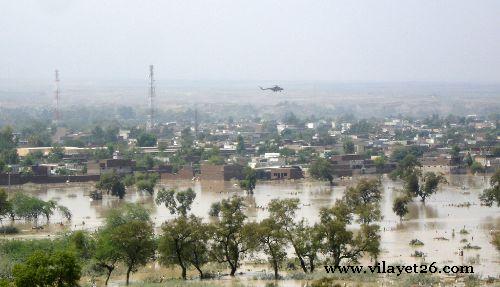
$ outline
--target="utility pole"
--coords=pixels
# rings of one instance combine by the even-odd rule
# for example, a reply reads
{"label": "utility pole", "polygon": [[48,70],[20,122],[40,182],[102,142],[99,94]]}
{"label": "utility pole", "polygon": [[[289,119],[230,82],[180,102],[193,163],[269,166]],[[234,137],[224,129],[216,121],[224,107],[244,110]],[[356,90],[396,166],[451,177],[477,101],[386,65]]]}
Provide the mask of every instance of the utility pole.
{"label": "utility pole", "polygon": [[154,70],[154,66],[150,64],[150,71],[149,75],[150,81],[149,102],[149,109],[148,118],[146,126],[146,128],[149,132],[153,129],[154,125],[154,103],[155,91]]}
{"label": "utility pole", "polygon": [[59,73],[57,69],[55,70],[54,93],[54,116],[53,120],[55,124],[58,124],[60,120],[60,113],[59,106],[60,98]]}

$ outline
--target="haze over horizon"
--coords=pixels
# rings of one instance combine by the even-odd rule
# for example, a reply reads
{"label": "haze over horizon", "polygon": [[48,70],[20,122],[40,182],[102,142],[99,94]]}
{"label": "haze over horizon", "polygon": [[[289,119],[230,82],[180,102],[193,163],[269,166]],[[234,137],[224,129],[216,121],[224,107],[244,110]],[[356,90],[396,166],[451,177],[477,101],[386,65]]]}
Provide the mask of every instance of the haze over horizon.
{"label": "haze over horizon", "polygon": [[36,79],[49,82],[53,77],[53,69],[58,68],[65,79],[107,80],[112,79],[144,79],[147,75],[147,65],[154,64],[157,68],[158,79],[237,81],[415,82],[435,82],[500,83],[500,1],[430,1],[197,1],[145,1],[119,0],[106,1],[22,0],[0,2],[0,36],[3,40],[0,46],[0,80],[7,81]]}

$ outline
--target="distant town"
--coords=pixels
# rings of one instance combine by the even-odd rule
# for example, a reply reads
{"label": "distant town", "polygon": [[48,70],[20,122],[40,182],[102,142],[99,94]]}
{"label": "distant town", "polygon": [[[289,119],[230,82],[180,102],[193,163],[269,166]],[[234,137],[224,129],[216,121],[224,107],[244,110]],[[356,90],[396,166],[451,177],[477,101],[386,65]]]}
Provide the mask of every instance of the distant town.
{"label": "distant town", "polygon": [[308,171],[316,161],[324,159],[331,164],[332,183],[357,175],[391,173],[408,152],[417,158],[422,171],[431,171],[446,174],[484,174],[494,172],[500,165],[498,118],[475,115],[440,117],[436,115],[420,119],[408,119],[404,117],[392,117],[380,119],[357,119],[353,117],[325,118],[318,116],[303,119],[290,112],[280,120],[249,119],[245,118],[209,121],[199,116],[196,110],[191,121],[177,122],[156,122],[149,128],[144,125],[131,126],[115,121],[85,129],[68,128],[64,126],[64,121],[45,126],[39,123],[24,127],[6,126],[1,131],[0,185],[13,185],[31,182],[40,183],[95,181],[104,173],[113,172],[123,175],[139,172],[157,173],[162,180],[241,180],[244,176],[244,166],[255,170],[258,180],[296,180],[318,176]]}

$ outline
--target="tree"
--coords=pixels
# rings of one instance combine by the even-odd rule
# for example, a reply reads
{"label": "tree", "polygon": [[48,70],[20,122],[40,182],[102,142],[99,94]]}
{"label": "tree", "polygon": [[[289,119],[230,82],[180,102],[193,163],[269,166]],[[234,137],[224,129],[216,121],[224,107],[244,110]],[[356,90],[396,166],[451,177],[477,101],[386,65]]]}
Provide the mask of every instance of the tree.
{"label": "tree", "polygon": [[474,162],[474,161],[470,153],[467,153],[467,155],[464,160],[468,167],[471,167]]}
{"label": "tree", "polygon": [[482,164],[476,161],[474,161],[470,166],[471,172],[474,174],[482,172],[484,172],[485,169],[484,168]]}
{"label": "tree", "polygon": [[221,203],[219,202],[215,202],[213,203],[212,203],[208,214],[212,217],[218,217],[220,213],[221,209]]}
{"label": "tree", "polygon": [[420,189],[419,178],[421,176],[421,172],[419,171],[414,171],[406,176],[404,179],[404,190],[408,197],[417,197]]}
{"label": "tree", "polygon": [[317,233],[315,229],[308,226],[307,225],[304,219],[302,219],[296,222],[296,212],[299,208],[300,201],[297,199],[274,199],[268,204],[269,216],[275,220],[278,228],[283,230],[283,236],[291,245],[300,263],[302,269],[305,273],[314,271],[314,261],[316,258],[319,247],[318,237],[314,235]]}
{"label": "tree", "polygon": [[494,157],[500,157],[500,145],[498,145],[494,147],[492,151]]}
{"label": "tree", "polygon": [[179,191],[175,189],[165,190],[163,187],[158,193],[156,200],[156,204],[159,205],[164,204],[169,210],[171,214],[177,214],[185,217],[190,209],[193,202],[196,197],[195,191],[190,188],[182,191]]}
{"label": "tree", "polygon": [[330,161],[326,159],[321,158],[312,163],[312,164],[309,169],[310,176],[318,180],[328,180],[331,186],[332,184],[333,186],[333,166]]}
{"label": "tree", "polygon": [[430,196],[436,192],[440,183],[445,183],[447,182],[443,175],[438,175],[432,172],[429,172],[425,173],[422,180],[423,180],[424,184],[419,190],[420,191],[417,195],[421,197],[422,201],[425,201],[426,197]]}
{"label": "tree", "polygon": [[380,201],[382,197],[381,186],[381,182],[377,179],[370,179],[362,178],[355,187],[351,187],[346,190],[345,199],[346,197],[347,202],[353,206],[358,206],[358,205],[374,203]]}
{"label": "tree", "polygon": [[8,195],[7,193],[4,189],[0,188],[0,223],[3,227],[3,218],[5,217],[10,213],[11,209],[11,204],[8,200]]}
{"label": "tree", "polygon": [[50,218],[53,214],[57,207],[57,203],[53,200],[49,200],[49,201],[43,203],[42,209],[42,213],[46,218],[47,224],[50,220]]}
{"label": "tree", "polygon": [[181,149],[185,151],[192,149],[194,141],[194,137],[191,132],[191,130],[188,126],[187,128],[184,128],[181,132]]}
{"label": "tree", "polygon": [[17,140],[14,135],[12,127],[6,125],[0,132],[0,167],[4,168],[4,166],[18,163],[19,159],[16,148],[17,144]]}
{"label": "tree", "polygon": [[65,154],[65,148],[59,145],[54,145],[49,152],[48,157],[49,162],[53,163],[57,163],[61,161],[63,158]]}
{"label": "tree", "polygon": [[450,152],[450,154],[451,156],[457,158],[455,157],[459,157],[460,151],[460,150],[459,146],[455,145],[454,144]]}
{"label": "tree", "polygon": [[213,165],[224,165],[225,161],[224,160],[221,156],[219,156],[213,155],[215,156],[211,156],[208,160],[209,163]]}
{"label": "tree", "polygon": [[208,245],[209,235],[208,225],[202,223],[202,219],[191,215],[190,217],[180,216],[175,219],[166,222],[162,227],[162,235],[160,236],[158,250],[160,254],[160,262],[166,265],[178,265],[181,269],[181,275],[182,279],[186,279],[186,275],[189,265],[193,265],[198,271],[201,279],[205,278],[201,267],[209,261]]}
{"label": "tree", "polygon": [[121,252],[117,245],[116,246],[111,238],[112,229],[108,228],[105,228],[98,231],[96,235],[96,248],[94,252],[94,256],[95,264],[98,269],[105,269],[106,273],[105,285],[107,285],[110,277],[112,273],[115,269],[122,256]]}
{"label": "tree", "polygon": [[141,147],[153,147],[155,146],[157,142],[157,138],[154,134],[146,132],[142,132],[138,135],[137,140],[137,145]]}
{"label": "tree", "polygon": [[200,279],[204,279],[204,274],[202,270],[203,266],[210,261],[209,241],[212,237],[213,233],[213,229],[211,225],[206,224],[202,222],[201,218],[196,217],[192,216],[192,221],[191,219],[190,225],[193,231],[191,237],[190,254],[187,258],[191,265],[195,267],[199,273]]}
{"label": "tree", "polygon": [[34,221],[36,227],[38,224],[38,218],[46,211],[45,206],[46,208],[46,202],[35,197],[33,197],[20,193],[16,193],[10,202],[11,205],[10,214],[11,217],[14,221],[15,217],[21,218],[27,221]]}
{"label": "tree", "polygon": [[417,167],[421,167],[421,164],[416,157],[412,154],[407,154],[403,159],[399,161],[396,170],[395,169],[391,175],[391,177],[394,179],[398,177],[402,179],[405,179],[409,174],[414,173]]}
{"label": "tree", "polygon": [[254,189],[255,189],[257,180],[257,176],[255,170],[250,167],[246,167],[243,171],[244,177],[239,183],[240,187],[241,188],[248,191],[251,195],[252,194]]}
{"label": "tree", "polygon": [[14,136],[12,127],[8,126],[6,126],[1,130],[0,131],[0,150],[11,149],[15,148],[17,144],[17,142]]}
{"label": "tree", "polygon": [[374,163],[378,172],[382,171],[385,165],[387,160],[385,156],[379,156],[374,159]]}
{"label": "tree", "polygon": [[94,253],[95,249],[95,241],[93,237],[87,232],[82,230],[77,230],[72,233],[67,237],[69,242],[68,246],[74,250],[77,257],[82,259],[87,260],[91,259]]}
{"label": "tree", "polygon": [[483,205],[490,206],[490,207],[496,202],[497,206],[500,206],[500,169],[496,169],[495,173],[493,175],[490,180],[490,183],[491,187],[484,190],[482,194],[480,195],[480,199]]}
{"label": "tree", "polygon": [[[108,215],[103,232],[108,245],[103,245],[106,247],[112,244],[114,249],[112,249],[111,256],[117,256],[119,261],[124,263],[126,267],[126,284],[129,284],[130,274],[137,271],[138,267],[143,266],[153,258],[155,247],[154,233],[152,224],[149,217],[149,212],[139,205],[133,204],[129,204],[118,210],[114,210]],[[114,259],[114,257],[110,258],[105,257],[105,259]]]}
{"label": "tree", "polygon": [[136,167],[137,169],[148,170],[152,170],[155,165],[155,159],[149,154],[144,154],[136,156]]}
{"label": "tree", "polygon": [[283,263],[286,258],[286,252],[285,250],[286,244],[284,232],[280,225],[274,218],[271,217],[264,220],[258,224],[251,224],[256,226],[252,229],[256,230],[257,237],[265,254],[268,254],[268,259],[274,271],[274,278],[279,280],[279,268]]}
{"label": "tree", "polygon": [[313,273],[315,269],[315,262],[318,257],[318,254],[321,249],[321,239],[322,235],[319,225],[309,226],[305,219],[301,219],[296,225],[292,231],[292,235],[295,239],[293,243],[293,247],[296,254],[301,254],[302,260],[299,259],[302,268],[304,272],[308,272]]}
{"label": "tree", "polygon": [[253,229],[253,225],[244,224],[246,217],[243,211],[245,206],[242,197],[234,196],[230,199],[225,199],[221,201],[221,208],[219,216],[219,220],[214,226],[214,232],[213,245],[211,249],[212,255],[215,260],[220,263],[227,263],[230,268],[230,275],[234,276],[240,263],[240,261],[247,251],[251,250],[257,246],[258,242],[255,238],[255,233]]}
{"label": "tree", "polygon": [[407,205],[409,203],[410,199],[408,196],[399,196],[394,199],[393,204],[392,211],[393,209],[394,213],[400,217],[400,220],[402,220],[405,215],[409,212]]}
{"label": "tree", "polygon": [[422,202],[425,202],[426,198],[435,193],[438,188],[440,183],[445,183],[447,182],[443,175],[432,172],[426,172],[423,176],[419,171],[414,171],[408,175],[405,179],[405,190],[408,195],[414,197],[420,197]]}
{"label": "tree", "polygon": [[112,171],[112,172],[105,173],[101,175],[99,182],[96,184],[96,188],[100,190],[104,190],[109,195],[110,192],[112,196],[117,196],[121,199],[123,199],[125,195],[126,191],[125,186],[116,172]]}
{"label": "tree", "polygon": [[324,252],[330,255],[333,261],[334,266],[339,266],[342,260],[347,259],[356,262],[366,252],[376,259],[379,252],[380,236],[378,235],[379,225],[362,224],[360,231],[356,234],[349,230],[348,227],[352,220],[352,209],[345,201],[337,201],[332,208],[322,208],[320,211],[320,223],[319,227],[322,238],[322,245]]}
{"label": "tree", "polygon": [[244,140],[242,136],[240,135],[238,135],[237,140],[236,150],[238,154],[244,154],[244,153],[246,149]]}
{"label": "tree", "polygon": [[345,139],[343,143],[343,147],[345,155],[346,154],[353,154],[355,151],[355,146],[351,139]]}
{"label": "tree", "polygon": [[359,246],[360,244],[360,240],[354,237],[353,232],[348,230],[347,227],[353,217],[350,214],[349,207],[343,202],[338,201],[331,209],[323,208],[320,212],[321,231],[323,235],[323,248],[324,252],[329,254],[333,260],[334,266],[339,266],[343,259],[348,259],[356,261],[362,254],[362,250]]}
{"label": "tree", "polygon": [[62,217],[69,221],[71,221],[72,217],[72,214],[70,210],[66,207],[61,205],[57,205],[57,208]]}
{"label": "tree", "polygon": [[393,151],[390,157],[392,161],[399,162],[404,159],[407,155],[412,155],[416,158],[420,157],[422,156],[424,151],[422,147],[414,146],[407,147],[401,146],[400,146]]}
{"label": "tree", "polygon": [[133,174],[129,174],[127,175],[123,178],[123,182],[126,187],[128,187],[132,186],[136,183],[135,176]]}
{"label": "tree", "polygon": [[116,227],[111,234],[111,240],[116,244],[120,254],[120,259],[126,266],[126,285],[129,285],[130,273],[136,272],[139,266],[143,266],[152,259],[155,251],[155,244],[153,227],[150,222],[145,222],[137,220],[133,220],[123,225]]}
{"label": "tree", "polygon": [[41,251],[36,251],[27,258],[25,262],[14,266],[12,271],[15,285],[19,287],[44,286],[49,286],[68,287],[79,286],[78,282],[81,276],[81,268],[75,255],[66,251],[58,251],[53,254],[48,254]]}
{"label": "tree", "polygon": [[159,178],[158,174],[154,173],[137,173],[135,177],[135,183],[138,190],[142,190],[146,191],[151,195],[153,195],[154,191],[154,189],[159,179]]}
{"label": "tree", "polygon": [[95,145],[103,145],[105,142],[105,133],[101,126],[98,126],[98,125],[94,127],[91,132],[91,142]]}
{"label": "tree", "polygon": [[374,221],[377,221],[381,219],[381,213],[379,204],[382,197],[380,180],[376,179],[369,180],[364,178],[359,181],[355,187],[351,187],[346,190],[344,198],[346,202],[359,217],[358,221],[364,224],[368,224]]}

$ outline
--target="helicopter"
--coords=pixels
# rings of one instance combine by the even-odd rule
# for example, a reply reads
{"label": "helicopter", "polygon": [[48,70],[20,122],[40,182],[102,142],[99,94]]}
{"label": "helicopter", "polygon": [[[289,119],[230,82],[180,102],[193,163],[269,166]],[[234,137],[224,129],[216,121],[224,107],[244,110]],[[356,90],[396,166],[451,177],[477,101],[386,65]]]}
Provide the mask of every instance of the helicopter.
{"label": "helicopter", "polygon": [[280,92],[284,90],[284,89],[280,87],[277,85],[275,85],[275,86],[267,88],[264,88],[259,86],[260,89],[263,90],[270,90],[274,92]]}

